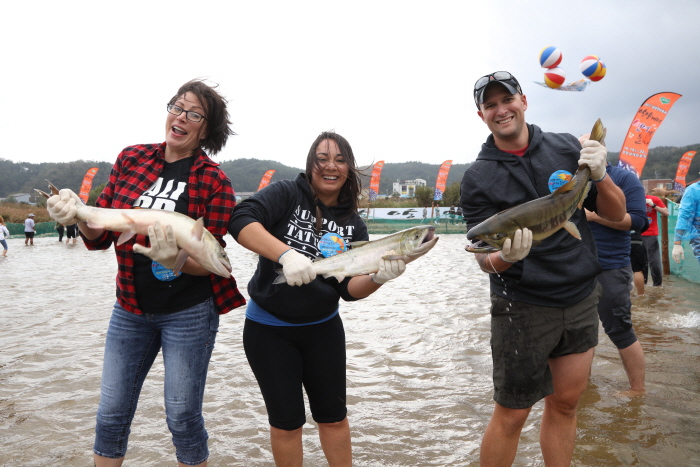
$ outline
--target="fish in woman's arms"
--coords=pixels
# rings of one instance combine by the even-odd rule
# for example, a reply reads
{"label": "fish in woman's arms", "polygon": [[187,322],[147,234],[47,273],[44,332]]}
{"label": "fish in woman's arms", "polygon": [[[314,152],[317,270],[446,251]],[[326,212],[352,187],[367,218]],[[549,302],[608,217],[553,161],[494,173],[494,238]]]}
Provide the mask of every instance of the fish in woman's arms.
{"label": "fish in woman's arms", "polygon": [[[78,211],[76,216],[79,221],[84,222],[91,228],[98,228],[121,233],[117,243],[121,245],[137,234],[148,235],[148,227],[158,222],[163,226],[170,225],[174,232],[177,245],[180,250],[174,271],[178,272],[188,257],[192,257],[196,262],[209,271],[223,277],[230,277],[232,269],[230,262],[223,248],[216,239],[204,226],[203,218],[195,220],[185,215],[169,211],[154,209],[109,209],[87,206],[78,198],[76,204]],[[47,181],[53,195],[58,195],[59,191],[54,185]],[[47,199],[52,196],[40,190],[34,189]]]}

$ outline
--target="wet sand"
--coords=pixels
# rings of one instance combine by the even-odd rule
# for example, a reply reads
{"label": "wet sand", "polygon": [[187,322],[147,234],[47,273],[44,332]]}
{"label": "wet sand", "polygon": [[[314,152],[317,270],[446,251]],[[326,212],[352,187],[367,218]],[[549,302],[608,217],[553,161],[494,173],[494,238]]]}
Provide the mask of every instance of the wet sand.
{"label": "wet sand", "polygon": [[[488,280],[464,249],[464,235],[444,235],[430,254],[409,265],[406,273],[366,300],[341,304],[348,349],[348,401],[355,466],[478,466],[478,446],[492,410]],[[82,244],[68,245],[52,237],[35,239],[35,247],[25,247],[21,238],[10,239],[8,257],[0,259],[0,320],[0,466],[90,466],[95,411],[98,402],[104,337],[114,299],[116,264],[113,251],[89,252]],[[646,296],[633,298],[635,327],[647,359],[647,395],[635,397],[624,396],[627,380],[616,350],[601,331],[590,381],[579,411],[579,428],[573,466],[700,466],[700,286],[670,276],[660,288],[648,287]],[[244,311],[239,308],[223,316],[209,372],[204,411],[210,438],[210,466],[272,466],[266,413],[257,385],[245,358],[241,339]],[[132,429],[125,466],[174,466],[174,451],[165,422],[162,389],[162,362],[159,356],[146,382]],[[543,466],[538,441],[542,402],[536,404],[524,429],[515,466]],[[243,293],[258,258],[228,238],[227,250]],[[305,466],[326,466],[310,413],[304,434]]]}

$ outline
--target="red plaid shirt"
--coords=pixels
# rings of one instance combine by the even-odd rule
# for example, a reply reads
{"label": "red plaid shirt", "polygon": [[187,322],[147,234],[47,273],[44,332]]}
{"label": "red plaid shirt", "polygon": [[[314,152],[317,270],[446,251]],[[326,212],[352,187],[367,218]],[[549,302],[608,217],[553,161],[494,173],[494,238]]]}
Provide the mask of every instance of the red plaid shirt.
{"label": "red plaid shirt", "polygon": [[[204,217],[205,226],[217,239],[222,246],[226,245],[223,237],[227,232],[230,217],[236,204],[234,192],[229,179],[207,155],[200,148],[190,173],[188,187],[189,202],[187,215],[194,219]],[[139,145],[125,148],[120,154],[111,171],[108,183],[95,204],[101,208],[130,209],[139,196],[151,187],[163,170],[165,143],[157,145]],[[133,243],[137,242],[146,245],[148,236],[140,235],[121,245],[116,245],[120,232],[105,231],[100,237],[91,241],[83,237],[87,248],[93,250],[107,249],[114,243],[118,263],[117,286],[117,298],[120,305],[130,312],[141,314],[136,297],[133,271],[134,263]],[[211,273],[210,277],[215,301],[219,315],[246,304],[244,297],[239,293],[234,277],[224,278]]]}

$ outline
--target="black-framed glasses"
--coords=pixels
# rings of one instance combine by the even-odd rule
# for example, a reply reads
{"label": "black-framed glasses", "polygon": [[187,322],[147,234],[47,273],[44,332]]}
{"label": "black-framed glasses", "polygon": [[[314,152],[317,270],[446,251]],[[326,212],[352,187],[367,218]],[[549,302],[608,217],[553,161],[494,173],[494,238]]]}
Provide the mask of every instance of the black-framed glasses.
{"label": "black-framed glasses", "polygon": [[204,116],[197,112],[184,110],[183,108],[174,104],[167,104],[167,111],[172,114],[178,116],[185,112],[187,120],[197,123],[203,120],[208,120]]}

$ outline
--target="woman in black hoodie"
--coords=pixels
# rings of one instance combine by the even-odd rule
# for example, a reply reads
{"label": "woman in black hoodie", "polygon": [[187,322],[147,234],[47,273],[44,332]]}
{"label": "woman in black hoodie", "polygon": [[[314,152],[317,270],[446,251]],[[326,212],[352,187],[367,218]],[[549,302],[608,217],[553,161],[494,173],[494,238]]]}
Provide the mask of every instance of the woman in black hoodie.
{"label": "woman in black hoodie", "polygon": [[[323,132],[314,142],[308,154],[305,174],[299,174],[295,180],[283,180],[270,185],[237,206],[231,220],[229,231],[240,244],[260,255],[256,271],[248,286],[250,296],[243,335],[245,352],[260,387],[268,412],[272,449],[276,466],[301,466],[303,457],[302,444],[302,428],[306,421],[302,387],[306,390],[313,418],[318,424],[321,444],[330,466],[351,466],[351,446],[346,404],[345,337],[338,306],[339,298],[350,301],[367,297],[387,281],[399,276],[405,269],[404,260],[385,260],[376,274],[346,278],[340,282],[333,278],[316,277],[311,260],[334,249],[326,247],[368,240],[367,228],[357,213],[360,179],[351,147],[345,138],[333,132]],[[287,283],[273,284],[279,264],[283,266]]]}

